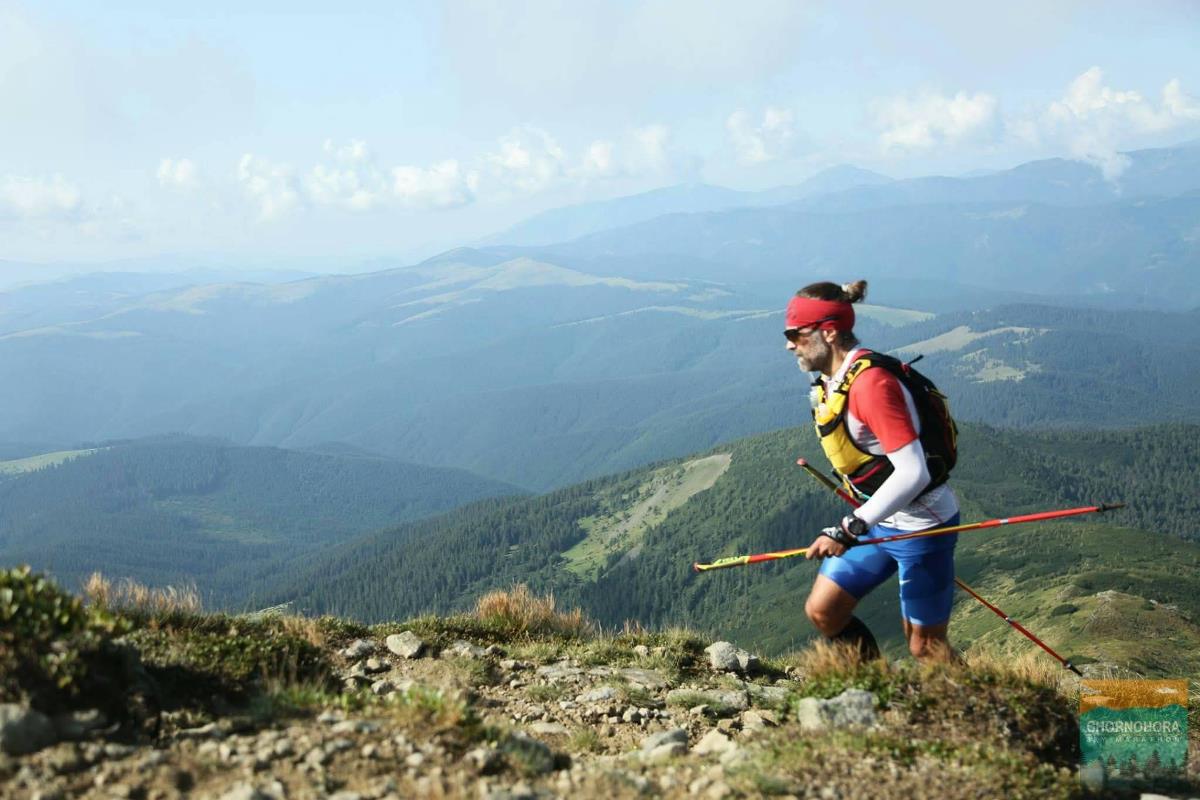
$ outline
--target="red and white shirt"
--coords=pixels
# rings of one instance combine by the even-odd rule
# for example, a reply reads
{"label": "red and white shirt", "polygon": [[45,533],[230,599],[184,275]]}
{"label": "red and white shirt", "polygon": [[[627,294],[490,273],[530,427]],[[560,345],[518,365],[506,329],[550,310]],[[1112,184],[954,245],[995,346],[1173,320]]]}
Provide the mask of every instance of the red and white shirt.
{"label": "red and white shirt", "polygon": [[[896,470],[856,513],[870,525],[881,524],[904,531],[921,530],[941,524],[958,512],[957,497],[946,482],[921,496],[921,491],[928,481],[923,449],[919,441],[920,423],[912,395],[895,376],[881,368],[871,368],[860,373],[854,380],[845,420],[848,433],[857,446],[869,453],[888,456]],[[841,367],[832,377],[824,379],[827,395],[841,385],[846,372],[865,348],[856,348],[848,353]]]}

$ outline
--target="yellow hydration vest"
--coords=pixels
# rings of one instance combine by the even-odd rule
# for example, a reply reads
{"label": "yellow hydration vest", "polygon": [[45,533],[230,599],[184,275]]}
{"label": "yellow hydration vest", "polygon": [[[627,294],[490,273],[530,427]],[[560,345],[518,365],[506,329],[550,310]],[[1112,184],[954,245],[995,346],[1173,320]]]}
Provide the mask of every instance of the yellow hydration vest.
{"label": "yellow hydration vest", "polygon": [[882,368],[897,377],[913,398],[920,424],[919,438],[923,446],[931,480],[922,493],[946,482],[956,461],[957,428],[950,415],[946,397],[924,376],[896,358],[864,350],[846,370],[841,382],[830,393],[819,376],[814,383],[817,403],[813,410],[814,423],[822,448],[847,489],[861,499],[869,498],[895,470],[887,456],[867,452],[856,444],[847,427],[846,416],[849,406],[849,394],[856,378],[865,370],[872,367]]}

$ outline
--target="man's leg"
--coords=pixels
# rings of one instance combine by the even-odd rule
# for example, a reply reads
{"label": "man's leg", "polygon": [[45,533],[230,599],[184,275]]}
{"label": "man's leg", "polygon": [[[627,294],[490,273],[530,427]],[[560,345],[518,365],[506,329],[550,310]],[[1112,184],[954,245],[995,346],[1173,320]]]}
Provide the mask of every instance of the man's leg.
{"label": "man's leg", "polygon": [[948,625],[954,597],[954,551],[952,547],[941,550],[914,555],[898,555],[902,623],[909,650],[913,657],[922,661],[947,661],[953,659],[954,654],[948,642]]}
{"label": "man's leg", "polygon": [[937,625],[921,625],[902,618],[904,632],[910,652],[914,658],[923,661],[948,661],[953,659],[955,655],[948,642],[948,621]]}
{"label": "man's leg", "polygon": [[865,660],[879,658],[881,653],[869,628],[852,614],[859,599],[893,574],[896,569],[896,562],[878,548],[865,548],[848,551],[844,556],[825,560],[814,583],[805,607],[806,613],[817,629],[831,641],[840,641],[854,646]]}

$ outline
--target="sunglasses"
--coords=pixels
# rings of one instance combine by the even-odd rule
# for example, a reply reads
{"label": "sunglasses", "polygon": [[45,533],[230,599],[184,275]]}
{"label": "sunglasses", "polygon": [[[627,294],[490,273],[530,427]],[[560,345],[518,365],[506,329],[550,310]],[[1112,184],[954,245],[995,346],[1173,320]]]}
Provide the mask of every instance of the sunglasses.
{"label": "sunglasses", "polygon": [[835,319],[834,317],[827,317],[815,321],[804,328],[786,328],[783,333],[787,341],[794,343],[800,339],[808,336],[816,330],[818,326],[825,322]]}

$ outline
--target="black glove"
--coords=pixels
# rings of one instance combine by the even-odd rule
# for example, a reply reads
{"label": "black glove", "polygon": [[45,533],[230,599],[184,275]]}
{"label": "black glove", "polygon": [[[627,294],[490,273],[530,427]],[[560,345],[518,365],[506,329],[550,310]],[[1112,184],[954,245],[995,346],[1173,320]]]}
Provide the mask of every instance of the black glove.
{"label": "black glove", "polygon": [[820,534],[830,538],[847,548],[852,547],[859,544],[859,537],[866,533],[868,528],[865,522],[860,518],[851,514],[844,517],[838,525],[828,527],[822,530]]}

